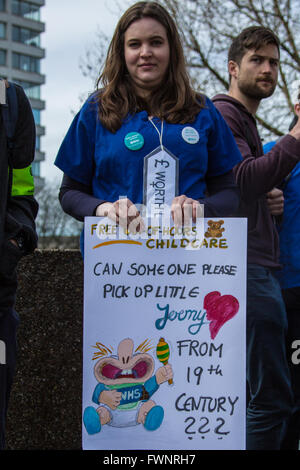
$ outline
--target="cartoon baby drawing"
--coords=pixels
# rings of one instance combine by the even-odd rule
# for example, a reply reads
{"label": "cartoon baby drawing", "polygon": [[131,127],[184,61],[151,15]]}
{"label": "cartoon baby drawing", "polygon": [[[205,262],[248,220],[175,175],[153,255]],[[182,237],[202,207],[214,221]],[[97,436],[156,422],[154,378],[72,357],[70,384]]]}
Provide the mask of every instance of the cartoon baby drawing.
{"label": "cartoon baby drawing", "polygon": [[102,358],[95,364],[94,374],[98,382],[93,394],[92,401],[98,405],[97,409],[91,406],[84,409],[83,421],[88,434],[99,433],[105,424],[116,427],[127,427],[142,424],[148,431],[153,431],[159,428],[164,418],[164,410],[150,398],[158,389],[161,384],[173,378],[173,372],[170,364],[162,366],[153,374],[155,365],[152,357],[147,351],[151,350],[147,339],[133,352],[134,344],[132,339],[126,338],[119,343],[117,356],[109,355],[112,351],[106,347],[102,347]]}

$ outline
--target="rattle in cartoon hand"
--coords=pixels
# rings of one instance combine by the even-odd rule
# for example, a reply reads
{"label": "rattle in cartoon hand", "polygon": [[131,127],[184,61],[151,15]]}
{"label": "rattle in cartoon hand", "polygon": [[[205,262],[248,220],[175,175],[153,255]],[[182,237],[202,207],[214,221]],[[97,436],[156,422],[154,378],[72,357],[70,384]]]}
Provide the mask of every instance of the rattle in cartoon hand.
{"label": "rattle in cartoon hand", "polygon": [[[172,367],[169,363],[158,369],[154,375],[154,360],[151,355],[147,353],[149,345],[146,341],[139,346],[133,354],[134,345],[132,339],[126,338],[119,343],[117,356],[112,355],[101,358],[95,365],[94,374],[98,382],[92,397],[93,402],[100,406],[96,409],[90,405],[84,410],[83,421],[86,429],[89,434],[99,433],[105,424],[116,427],[127,427],[142,424],[148,431],[153,431],[159,428],[164,418],[164,412],[163,408],[150,399],[162,383],[172,379],[173,375]],[[102,356],[112,352],[107,348],[102,347]]]}
{"label": "rattle in cartoon hand", "polygon": [[[163,363],[165,366],[168,365],[169,355],[170,357],[170,352],[168,344],[165,342],[164,338],[160,338],[160,339],[157,345],[156,352],[157,357],[159,361]],[[171,386],[173,384],[173,380],[171,377],[168,381],[168,382]]]}

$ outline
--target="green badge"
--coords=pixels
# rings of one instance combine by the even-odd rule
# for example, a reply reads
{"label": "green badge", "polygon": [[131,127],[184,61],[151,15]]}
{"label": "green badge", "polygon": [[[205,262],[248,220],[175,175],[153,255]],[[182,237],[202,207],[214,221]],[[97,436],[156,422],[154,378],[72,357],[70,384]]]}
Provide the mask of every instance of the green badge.
{"label": "green badge", "polygon": [[144,139],[142,135],[140,133],[136,132],[131,132],[126,135],[124,139],[125,145],[129,150],[134,150],[132,151],[138,150],[142,148],[144,144]]}

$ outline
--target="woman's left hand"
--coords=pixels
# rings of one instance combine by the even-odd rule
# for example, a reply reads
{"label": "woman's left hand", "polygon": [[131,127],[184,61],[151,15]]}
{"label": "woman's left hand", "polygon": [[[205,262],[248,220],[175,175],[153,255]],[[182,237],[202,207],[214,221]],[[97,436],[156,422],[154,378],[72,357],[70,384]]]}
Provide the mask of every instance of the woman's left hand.
{"label": "woman's left hand", "polygon": [[144,223],[139,211],[133,203],[127,198],[121,198],[113,203],[107,202],[102,204],[97,207],[96,212],[96,216],[108,217],[115,222],[133,234],[144,231],[145,229]]}
{"label": "woman's left hand", "polygon": [[172,200],[171,211],[172,216],[175,226],[185,226],[190,225],[191,218],[195,224],[197,218],[204,216],[202,206],[198,201],[183,195],[176,197]]}

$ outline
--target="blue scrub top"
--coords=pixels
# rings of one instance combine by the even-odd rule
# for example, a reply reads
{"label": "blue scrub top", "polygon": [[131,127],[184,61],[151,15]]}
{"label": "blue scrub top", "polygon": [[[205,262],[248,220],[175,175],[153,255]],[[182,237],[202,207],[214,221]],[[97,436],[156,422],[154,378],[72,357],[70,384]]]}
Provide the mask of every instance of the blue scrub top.
{"label": "blue scrub top", "polygon": [[[300,163],[298,163],[289,175],[287,182],[283,189],[284,197],[284,210],[282,222],[278,227],[278,231],[280,240],[280,262],[283,268],[275,273],[280,283],[281,287],[285,289],[300,286],[300,246],[299,242],[300,238]],[[277,143],[273,140],[264,146],[264,153],[266,153]]]}
{"label": "blue scrub top", "polygon": [[279,227],[280,247],[280,260],[283,266],[282,270],[278,274],[279,281],[283,289],[300,286],[300,210],[300,163],[298,163],[291,173],[285,188],[284,191],[284,212],[282,225]]}
{"label": "blue scrub top", "polygon": [[[122,196],[126,196],[135,204],[143,202],[143,170],[144,158],[160,145],[158,133],[148,118],[147,111],[142,111],[125,119],[122,126],[116,133],[112,133],[103,126],[97,116],[97,104],[93,94],[85,103],[74,119],[62,143],[55,161],[55,165],[71,178],[92,188],[94,197],[110,202],[114,202]],[[204,108],[200,111],[193,123],[183,124],[170,124],[164,121],[162,144],[179,159],[179,193],[195,199],[204,198],[206,188],[205,177],[210,177],[221,175],[231,170],[237,163],[241,161],[242,157],[228,126],[219,112],[207,97]],[[125,137],[132,132],[138,133],[144,138],[144,144],[139,150],[129,149],[125,144]],[[193,127],[199,134],[199,141],[195,143],[189,143],[182,137],[182,130],[187,127]],[[153,118],[155,124],[161,131],[161,123],[159,119]]]}

